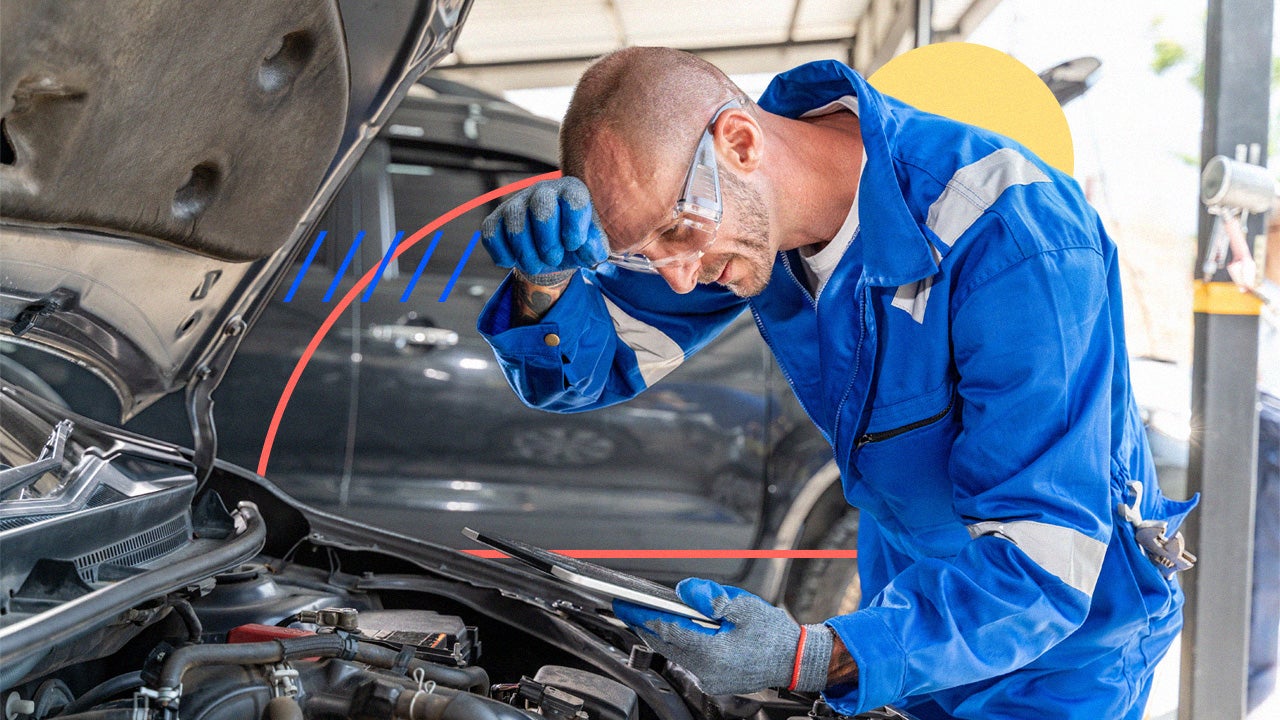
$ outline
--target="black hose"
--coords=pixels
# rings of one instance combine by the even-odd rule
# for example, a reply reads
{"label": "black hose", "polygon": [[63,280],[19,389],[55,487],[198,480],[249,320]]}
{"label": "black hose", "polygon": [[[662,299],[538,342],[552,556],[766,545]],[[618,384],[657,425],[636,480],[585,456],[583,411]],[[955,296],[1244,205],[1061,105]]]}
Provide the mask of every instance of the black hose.
{"label": "black hose", "polygon": [[[399,656],[396,651],[377,645],[361,642],[351,636],[324,634],[254,643],[195,645],[185,646],[174,651],[164,660],[156,687],[175,689],[181,685],[183,675],[192,667],[203,665],[260,665],[279,662],[285,659],[312,657],[340,657],[354,660],[385,669],[394,667]],[[408,665],[410,670],[422,669],[425,678],[449,687],[460,688],[482,695],[488,695],[489,681],[487,673],[480,667],[453,668],[413,658]]]}
{"label": "black hose", "polygon": [[493,700],[462,692],[450,693],[446,692],[424,693],[406,689],[397,699],[395,708],[397,716],[415,720],[530,720],[533,716],[514,707]]}
{"label": "black hose", "polygon": [[70,715],[63,713],[56,716],[57,720],[132,720],[135,716],[133,709],[130,707],[118,707],[116,708],[110,708],[91,710]]}
{"label": "black hose", "polygon": [[283,649],[276,640],[267,642],[226,644],[192,645],[181,648],[174,651],[165,659],[156,685],[160,688],[178,688],[184,673],[193,667],[204,665],[256,665],[278,662],[283,659]]}
{"label": "black hose", "polygon": [[345,718],[350,717],[352,704],[350,696],[342,697],[311,693],[307,700],[307,711],[313,717],[336,717]]}
{"label": "black hose", "polygon": [[122,692],[140,687],[143,683],[141,670],[114,677],[101,683],[84,693],[63,709],[60,715],[66,715],[81,712],[107,700]]}
{"label": "black hose", "polygon": [[[486,671],[479,666],[461,667],[451,667],[414,658],[409,664],[410,671],[422,668],[426,680],[431,680],[446,687],[465,689],[480,695],[487,696],[489,692],[489,678]],[[382,668],[392,668],[398,657],[397,651],[378,645],[367,643],[360,643],[355,660]]]}
{"label": "black hose", "polygon": [[183,622],[187,630],[189,640],[193,643],[201,642],[203,631],[202,623],[191,604],[186,599],[176,598],[170,600],[170,604],[174,611]]}
{"label": "black hose", "polygon": [[338,635],[316,635],[312,636],[252,643],[190,645],[173,651],[163,663],[157,684],[158,688],[176,688],[180,686],[183,676],[190,668],[203,665],[261,665],[279,662],[289,657],[334,657],[353,654],[353,643]]}

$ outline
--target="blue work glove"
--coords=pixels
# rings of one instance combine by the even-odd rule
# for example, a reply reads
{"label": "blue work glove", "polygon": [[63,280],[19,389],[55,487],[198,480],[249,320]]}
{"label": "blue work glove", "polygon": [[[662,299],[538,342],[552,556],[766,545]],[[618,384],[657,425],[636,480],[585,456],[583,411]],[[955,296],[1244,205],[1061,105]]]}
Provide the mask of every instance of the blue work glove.
{"label": "blue work glove", "polygon": [[614,614],[634,629],[649,647],[688,670],[696,677],[703,691],[712,695],[752,692],[771,687],[781,687],[803,692],[815,692],[825,689],[833,642],[833,632],[823,624],[807,625],[801,627],[782,610],[739,588],[722,586],[710,580],[689,577],[677,585],[676,592],[682,601],[707,616],[721,621],[720,629],[707,629],[687,619],[620,600],[613,601]]}
{"label": "blue work glove", "polygon": [[481,227],[482,241],[497,266],[512,268],[535,284],[548,285],[559,283],[579,267],[593,267],[605,261],[608,255],[606,238],[593,211],[588,190],[582,181],[574,177],[564,177],[539,182],[512,195],[484,220]]}

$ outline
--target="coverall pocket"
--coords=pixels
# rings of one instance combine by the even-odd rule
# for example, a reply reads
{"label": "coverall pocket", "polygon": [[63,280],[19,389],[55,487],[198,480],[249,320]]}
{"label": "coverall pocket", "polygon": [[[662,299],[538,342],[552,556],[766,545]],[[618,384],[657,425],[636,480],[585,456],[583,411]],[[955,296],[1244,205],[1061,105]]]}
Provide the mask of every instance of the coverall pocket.
{"label": "coverall pocket", "polygon": [[1199,493],[1187,500],[1181,501],[1172,500],[1162,495],[1160,497],[1164,518],[1168,524],[1167,536],[1171,536],[1180,529],[1185,518],[1199,503]]}
{"label": "coverall pocket", "polygon": [[[1153,620],[1163,617],[1178,609],[1182,603],[1182,596],[1176,574],[1167,579],[1158,565],[1149,557],[1136,538],[1135,529],[1131,523],[1123,520],[1117,520],[1116,532],[1120,533],[1132,567],[1133,576],[1148,616]],[[1167,537],[1172,538],[1189,512],[1198,504],[1198,495],[1186,501],[1173,501],[1159,494],[1155,505],[1156,509],[1148,519],[1168,522]]]}
{"label": "coverall pocket", "polygon": [[864,485],[881,501],[882,509],[876,517],[890,534],[897,535],[892,541],[914,557],[950,557],[970,539],[953,505],[953,484],[948,473],[950,450],[959,431],[958,412],[959,401],[948,395],[943,401],[945,406],[921,414],[919,419],[883,431],[867,433],[860,439],[854,462]]}

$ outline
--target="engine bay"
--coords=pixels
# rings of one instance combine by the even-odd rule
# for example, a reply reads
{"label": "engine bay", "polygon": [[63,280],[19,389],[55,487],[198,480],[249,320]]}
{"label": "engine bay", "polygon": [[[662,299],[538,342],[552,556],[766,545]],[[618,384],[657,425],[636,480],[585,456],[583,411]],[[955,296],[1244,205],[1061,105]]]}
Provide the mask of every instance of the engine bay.
{"label": "engine bay", "polygon": [[[155,620],[115,652],[100,658],[65,665],[50,675],[34,679],[5,691],[6,713],[16,718],[414,718],[515,720],[543,717],[565,720],[639,720],[639,695],[624,684],[582,667],[581,661],[530,636],[520,637],[513,628],[494,629],[496,652],[483,656],[480,628],[451,613],[457,606],[442,599],[434,602],[418,592],[362,592],[359,584],[384,584],[391,579],[371,574],[359,577],[282,560],[259,558],[154,603]],[[86,644],[81,649],[90,657],[100,649]],[[442,612],[420,608],[430,603],[446,609]]]}
{"label": "engine bay", "polygon": [[[667,666],[606,612],[601,600],[550,585],[525,571],[344,520],[298,503],[262,478],[220,463],[202,481],[188,452],[95,423],[34,400],[7,386],[0,396],[5,422],[0,431],[0,655],[0,690],[5,720],[117,718],[438,718],[448,720],[594,720],[691,719],[708,700],[676,665]],[[761,710],[763,703],[738,704],[736,711],[715,716],[747,717]]]}

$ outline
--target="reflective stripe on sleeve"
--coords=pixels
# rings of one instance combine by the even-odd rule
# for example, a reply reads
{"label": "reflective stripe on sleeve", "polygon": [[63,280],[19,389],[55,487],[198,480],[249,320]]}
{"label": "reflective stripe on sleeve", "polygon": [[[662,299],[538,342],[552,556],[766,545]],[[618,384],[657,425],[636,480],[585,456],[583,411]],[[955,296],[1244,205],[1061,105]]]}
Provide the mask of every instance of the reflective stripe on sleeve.
{"label": "reflective stripe on sleeve", "polygon": [[1035,563],[1070,586],[1092,597],[1106,551],[1106,544],[1069,528],[1033,521],[998,522],[988,521],[968,526],[969,535],[973,538],[985,535],[996,534],[1014,543]]}
{"label": "reflective stripe on sleeve", "polygon": [[971,164],[956,171],[939,197],[930,207],[926,224],[949,247],[1010,187],[1048,181],[1048,176],[1014,148],[1002,148]]}
{"label": "reflective stripe on sleeve", "polygon": [[647,387],[651,387],[659,380],[679,366],[684,361],[684,351],[677,343],[659,329],[629,315],[605,296],[604,300],[618,336],[624,343],[634,351],[641,375]]}

